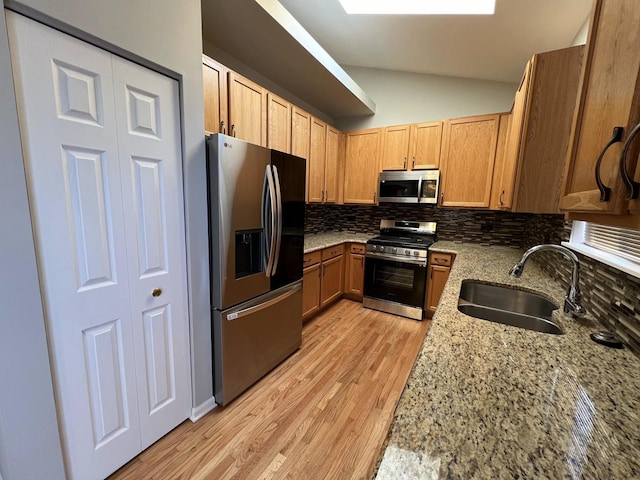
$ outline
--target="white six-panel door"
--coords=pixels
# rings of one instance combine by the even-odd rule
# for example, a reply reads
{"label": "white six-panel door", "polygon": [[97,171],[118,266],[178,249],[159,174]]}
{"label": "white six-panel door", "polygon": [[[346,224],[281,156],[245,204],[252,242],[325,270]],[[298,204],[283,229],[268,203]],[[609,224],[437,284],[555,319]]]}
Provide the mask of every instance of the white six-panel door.
{"label": "white six-panel door", "polygon": [[60,421],[69,476],[79,479],[103,478],[187,418],[191,404],[188,337],[180,131],[177,82],[11,12],[7,16],[29,190]]}

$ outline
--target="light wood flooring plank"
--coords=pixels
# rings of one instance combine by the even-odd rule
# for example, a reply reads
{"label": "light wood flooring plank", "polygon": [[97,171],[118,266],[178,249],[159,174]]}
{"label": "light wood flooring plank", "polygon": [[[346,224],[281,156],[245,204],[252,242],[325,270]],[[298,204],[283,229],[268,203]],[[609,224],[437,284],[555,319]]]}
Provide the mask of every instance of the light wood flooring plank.
{"label": "light wood flooring plank", "polygon": [[304,325],[302,348],[225,408],[218,407],[194,424],[186,421],[111,476],[110,480],[219,479],[364,479],[370,478],[380,449],[389,427],[395,407],[428,328],[429,321],[419,322],[366,309],[358,302],[342,300]]}

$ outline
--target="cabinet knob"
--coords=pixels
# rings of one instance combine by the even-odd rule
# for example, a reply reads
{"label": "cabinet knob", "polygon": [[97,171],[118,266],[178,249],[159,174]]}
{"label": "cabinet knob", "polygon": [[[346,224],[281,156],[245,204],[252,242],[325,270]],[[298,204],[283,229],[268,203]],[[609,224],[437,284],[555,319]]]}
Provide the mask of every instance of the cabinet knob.
{"label": "cabinet knob", "polygon": [[224,120],[223,119],[220,123],[220,129],[221,133],[225,134],[227,133],[226,129],[226,125]]}
{"label": "cabinet knob", "polygon": [[159,297],[162,293],[162,289],[160,288],[154,288],[152,291],[152,296],[155,297]]}
{"label": "cabinet knob", "polygon": [[235,124],[232,124],[231,127],[231,135],[234,137],[236,137],[236,128]]}

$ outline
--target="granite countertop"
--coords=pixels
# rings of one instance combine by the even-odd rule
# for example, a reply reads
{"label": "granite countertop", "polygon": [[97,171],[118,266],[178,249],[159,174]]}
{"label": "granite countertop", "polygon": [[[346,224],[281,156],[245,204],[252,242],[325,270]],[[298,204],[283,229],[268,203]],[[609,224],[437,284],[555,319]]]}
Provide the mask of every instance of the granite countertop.
{"label": "granite countertop", "polygon": [[437,242],[431,250],[456,253],[456,259],[436,313],[398,404],[381,456],[377,479],[480,478],[566,478],[623,479],[640,477],[640,359],[627,349],[615,350],[590,341],[589,334],[600,329],[589,317],[575,321],[556,310],[554,317],[565,331],[564,335],[545,334],[473,318],[458,312],[457,301],[462,279],[476,279],[491,283],[506,284],[541,292],[561,307],[565,290],[530,260],[520,279],[510,278],[507,272],[523,253],[512,248]]}
{"label": "granite countertop", "polygon": [[305,234],[304,239],[304,253],[308,253],[325,248],[347,242],[364,243],[376,235],[368,234],[345,232],[324,232],[326,233],[312,234]]}

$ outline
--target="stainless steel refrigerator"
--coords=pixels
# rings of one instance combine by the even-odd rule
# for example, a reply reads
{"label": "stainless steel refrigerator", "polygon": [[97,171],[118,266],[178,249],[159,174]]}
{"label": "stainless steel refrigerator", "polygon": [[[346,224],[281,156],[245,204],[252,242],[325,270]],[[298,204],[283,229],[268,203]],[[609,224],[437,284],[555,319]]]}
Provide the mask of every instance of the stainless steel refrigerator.
{"label": "stainless steel refrigerator", "polygon": [[300,347],[301,341],[302,317],[302,280],[306,162],[302,158],[251,144],[233,137],[215,133],[206,139],[209,210],[210,268],[214,378],[214,393],[217,404],[225,405],[245,390]]}

